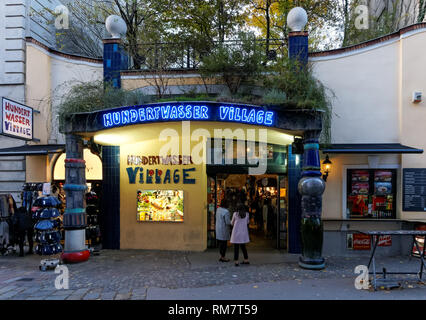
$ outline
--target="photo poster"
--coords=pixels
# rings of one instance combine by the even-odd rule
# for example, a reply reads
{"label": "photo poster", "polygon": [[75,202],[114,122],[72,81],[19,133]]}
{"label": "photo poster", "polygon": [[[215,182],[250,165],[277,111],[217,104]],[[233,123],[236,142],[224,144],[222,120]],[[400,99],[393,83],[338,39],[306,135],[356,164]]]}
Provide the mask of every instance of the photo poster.
{"label": "photo poster", "polygon": [[144,222],[144,221],[165,222],[184,222],[184,190],[137,190],[137,221]]}

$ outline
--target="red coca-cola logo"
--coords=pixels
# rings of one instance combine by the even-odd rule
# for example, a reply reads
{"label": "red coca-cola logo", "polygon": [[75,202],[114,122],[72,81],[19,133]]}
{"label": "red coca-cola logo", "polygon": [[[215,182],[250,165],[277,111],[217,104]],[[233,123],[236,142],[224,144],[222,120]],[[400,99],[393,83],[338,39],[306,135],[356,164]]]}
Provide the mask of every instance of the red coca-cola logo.
{"label": "red coca-cola logo", "polygon": [[368,235],[360,234],[353,234],[353,249],[356,250],[369,250],[371,247],[371,241],[369,236]]}
{"label": "red coca-cola logo", "polygon": [[380,236],[378,242],[378,246],[391,246],[392,244],[392,240],[390,235],[386,235],[384,236]]}
{"label": "red coca-cola logo", "polygon": [[354,244],[361,245],[368,245],[370,244],[370,240],[368,239],[356,239],[358,240],[354,240]]}

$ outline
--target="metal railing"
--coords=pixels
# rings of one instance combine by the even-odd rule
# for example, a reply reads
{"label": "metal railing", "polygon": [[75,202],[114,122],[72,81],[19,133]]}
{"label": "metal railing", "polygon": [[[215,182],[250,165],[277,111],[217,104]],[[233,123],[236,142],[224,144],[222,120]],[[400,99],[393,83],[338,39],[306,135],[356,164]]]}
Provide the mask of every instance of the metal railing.
{"label": "metal railing", "polygon": [[[162,70],[184,70],[197,69],[201,64],[203,58],[211,53],[220,46],[233,50],[242,50],[243,42],[239,40],[229,40],[222,42],[216,42],[206,43],[202,45],[193,45],[186,43],[169,43],[165,42],[153,43],[143,43],[139,44],[135,52],[129,52],[129,70],[159,71]],[[269,42],[265,39],[256,39],[253,45],[253,51],[256,44],[258,50],[264,54],[266,60],[274,60],[283,55],[287,55],[287,42],[283,39],[269,39]]]}

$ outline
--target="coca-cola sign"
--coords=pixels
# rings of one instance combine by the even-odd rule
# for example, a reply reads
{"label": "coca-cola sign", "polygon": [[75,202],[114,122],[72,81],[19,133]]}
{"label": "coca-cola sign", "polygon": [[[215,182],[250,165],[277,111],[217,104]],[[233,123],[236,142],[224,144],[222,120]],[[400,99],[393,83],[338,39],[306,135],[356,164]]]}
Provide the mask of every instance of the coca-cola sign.
{"label": "coca-cola sign", "polygon": [[370,250],[371,248],[371,240],[369,235],[367,235],[359,233],[354,233],[353,236],[353,250]]}
{"label": "coca-cola sign", "polygon": [[392,246],[392,240],[391,235],[382,235],[381,237],[380,235],[378,242],[378,246],[385,247]]}

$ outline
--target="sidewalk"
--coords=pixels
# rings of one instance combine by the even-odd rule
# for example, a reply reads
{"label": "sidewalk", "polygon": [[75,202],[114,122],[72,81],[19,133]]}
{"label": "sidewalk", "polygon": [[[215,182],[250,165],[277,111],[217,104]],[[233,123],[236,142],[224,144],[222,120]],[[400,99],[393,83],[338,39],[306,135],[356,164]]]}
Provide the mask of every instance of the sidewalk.
{"label": "sidewalk", "polygon": [[[297,262],[300,255],[285,254],[276,250],[263,251],[249,249],[250,265],[241,265],[236,268],[232,262],[224,263],[219,262],[217,250],[208,250],[202,253],[140,250],[103,250],[99,256],[91,256],[88,262],[77,264],[67,265],[69,272],[69,290],[55,290],[55,280],[58,275],[54,271],[42,272],[38,270],[40,256],[28,256],[21,258],[16,255],[0,257],[0,300],[96,300],[129,299],[133,300],[204,299],[362,299],[426,299],[426,286],[415,282],[403,283],[402,289],[383,291],[355,290],[354,281],[357,276],[354,272],[355,266],[368,263],[368,258],[362,257],[354,258],[326,257],[326,269],[318,271],[300,269]],[[377,260],[379,271],[383,265],[390,271],[418,271],[419,259],[406,257],[388,257]],[[227,257],[231,257],[230,250]]]}
{"label": "sidewalk", "polygon": [[197,288],[168,289],[160,288],[148,288],[146,300],[195,300],[199,299],[206,300],[426,300],[426,286],[388,290],[379,290],[375,292],[368,290],[357,290],[354,286],[354,279],[318,279],[298,280],[300,279],[274,282],[253,283],[251,284],[221,286]]}

